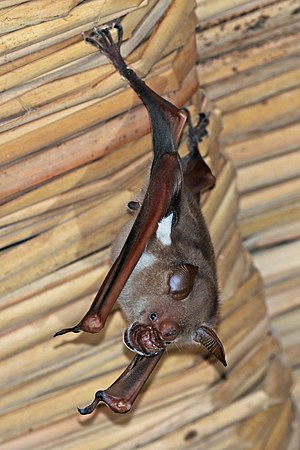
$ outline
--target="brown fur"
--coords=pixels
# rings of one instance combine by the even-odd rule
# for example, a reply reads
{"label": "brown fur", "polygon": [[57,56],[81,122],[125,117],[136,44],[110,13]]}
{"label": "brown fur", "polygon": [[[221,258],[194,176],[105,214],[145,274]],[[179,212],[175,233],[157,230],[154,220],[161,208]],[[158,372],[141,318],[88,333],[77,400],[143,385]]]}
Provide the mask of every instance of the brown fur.
{"label": "brown fur", "polygon": [[[153,235],[146,249],[146,253],[154,256],[155,262],[151,265],[142,269],[138,263],[128,280],[119,297],[119,301],[126,317],[131,322],[151,323],[149,316],[153,312],[157,314],[155,325],[159,329],[162,322],[169,320],[176,322],[180,327],[180,332],[173,343],[188,344],[193,341],[192,335],[203,323],[212,327],[216,325],[218,306],[218,289],[216,275],[215,260],[213,248],[206,224],[197,203],[187,188],[184,188],[182,196],[181,211],[178,224],[173,228],[171,235],[172,245],[165,246]],[[187,298],[178,302],[173,300],[168,291],[168,276],[171,268],[180,264],[191,264],[199,269],[195,279],[194,286]],[[116,258],[122,248],[135,219],[135,213],[131,219],[120,232],[112,249],[112,260]]]}

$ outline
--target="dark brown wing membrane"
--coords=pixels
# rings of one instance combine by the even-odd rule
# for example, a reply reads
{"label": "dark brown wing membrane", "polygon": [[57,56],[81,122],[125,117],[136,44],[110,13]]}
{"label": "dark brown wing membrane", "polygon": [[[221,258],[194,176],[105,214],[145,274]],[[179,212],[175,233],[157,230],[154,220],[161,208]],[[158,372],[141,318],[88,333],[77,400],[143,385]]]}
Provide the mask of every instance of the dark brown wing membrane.
{"label": "dark brown wing membrane", "polygon": [[136,355],[133,360],[116,381],[107,389],[96,392],[94,401],[91,404],[84,408],[78,408],[79,413],[83,415],[92,413],[100,402],[104,403],[113,411],[119,413],[124,413],[129,412],[136,398],[157,364],[164,352],[163,351],[159,354],[151,357]]}
{"label": "dark brown wing membrane", "polygon": [[[76,327],[67,328],[57,332],[54,336],[70,332],[86,331],[92,333],[97,333],[102,329],[111,310],[126,282],[145,249],[147,243],[156,230],[160,221],[166,216],[174,212],[177,222],[179,216],[182,185],[183,179],[181,161],[177,153],[176,148],[187,117],[186,112],[180,110],[154,92],[136,75],[134,71],[128,68],[120,53],[120,46],[122,34],[122,29],[118,21],[108,27],[95,29],[86,40],[97,48],[108,57],[123,77],[125,77],[147,107],[150,117],[153,135],[154,159],[152,166],[149,186],[142,206],[128,237],[118,257],[109,272],[98,292],[88,312]],[[114,42],[109,30],[114,27],[118,30],[118,40]]]}
{"label": "dark brown wing membrane", "polygon": [[75,332],[84,331],[92,333],[97,333],[102,329],[109,314],[113,306],[130,275],[145,249],[147,243],[156,230],[161,219],[173,212],[178,215],[180,195],[182,186],[182,174],[179,156],[175,153],[170,153],[163,156],[156,161],[152,168],[150,183],[141,209],[125,243],[118,257],[107,275],[94,300],[88,312],[80,322],[79,324],[72,328],[63,329],[55,334],[55,336],[70,332]]}

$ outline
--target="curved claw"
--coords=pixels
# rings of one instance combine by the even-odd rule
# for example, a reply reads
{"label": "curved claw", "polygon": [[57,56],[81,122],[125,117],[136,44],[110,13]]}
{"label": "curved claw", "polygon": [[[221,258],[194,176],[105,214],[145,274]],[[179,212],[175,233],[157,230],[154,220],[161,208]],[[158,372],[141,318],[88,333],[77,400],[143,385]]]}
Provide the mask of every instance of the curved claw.
{"label": "curved claw", "polygon": [[118,32],[118,39],[116,43],[119,49],[120,48],[123,38],[123,28],[120,23],[120,19],[119,18],[116,22],[115,20],[114,28],[116,28]]}
{"label": "curved claw", "polygon": [[53,334],[53,338],[54,337],[58,336],[63,335],[70,332],[77,333],[81,332],[81,330],[78,325],[73,327],[63,329]]}
{"label": "curved claw", "polygon": [[101,30],[100,28],[99,34],[101,34],[101,36],[107,39],[108,45],[112,45],[114,43],[113,40],[112,36],[110,32],[110,29],[108,28],[102,28]]}
{"label": "curved claw", "polygon": [[84,41],[100,49],[101,51],[102,49],[102,48],[96,40],[91,36],[85,36],[83,33]]}
{"label": "curved claw", "polygon": [[[123,29],[120,23],[120,20],[118,20],[105,25],[106,26],[95,27],[93,31],[88,34],[87,36],[83,33],[84,40],[88,43],[96,47],[109,58],[112,59],[111,52],[115,53],[116,49],[119,52],[122,41],[123,35]],[[117,30],[117,39],[115,42],[112,36],[110,30],[114,28]],[[114,54],[113,58],[116,56]]]}
{"label": "curved claw", "polygon": [[81,408],[77,407],[78,412],[82,415],[84,415],[91,414],[96,408],[99,403],[100,402],[102,401],[102,397],[100,397],[99,393],[103,393],[103,391],[97,391],[95,395],[95,399],[92,402],[92,403],[87,406],[83,408]]}

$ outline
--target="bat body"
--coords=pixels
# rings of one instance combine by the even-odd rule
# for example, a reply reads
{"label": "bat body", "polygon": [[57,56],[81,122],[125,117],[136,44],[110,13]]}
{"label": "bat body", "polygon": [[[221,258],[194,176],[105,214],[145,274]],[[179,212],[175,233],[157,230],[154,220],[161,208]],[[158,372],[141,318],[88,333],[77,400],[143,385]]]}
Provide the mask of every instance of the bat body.
{"label": "bat body", "polygon": [[[208,230],[199,207],[199,198],[201,191],[214,185],[215,179],[198,150],[198,144],[206,134],[208,120],[204,114],[200,114],[198,123],[193,127],[188,110],[177,108],[154,92],[127,66],[120,53],[122,38],[122,27],[118,21],[101,28],[95,29],[84,39],[107,56],[119,72],[141,98],[149,113],[152,130],[154,158],[142,199],[130,202],[128,206],[131,211],[131,219],[121,231],[112,248],[113,263],[88,312],[76,326],[59,331],[55,335],[83,331],[95,333],[102,329],[114,304],[118,299],[129,324],[124,334],[124,344],[136,354],[133,360],[117,380],[106,391],[98,391],[93,402],[85,408],[79,409],[80,414],[87,414],[93,411],[99,402],[104,402],[115,412],[123,413],[129,411],[134,400],[168,346],[173,344],[186,345],[193,343],[201,344],[226,366],[224,348],[214,329],[218,319],[218,290],[214,252]],[[188,126],[188,138],[189,154],[182,160],[176,150],[186,122]],[[117,30],[117,41],[112,38],[111,29]]]}
{"label": "bat body", "polygon": [[[159,222],[156,232],[152,237],[119,296],[119,302],[129,322],[133,324],[139,323],[155,327],[167,345],[174,343],[181,345],[194,343],[193,334],[203,323],[213,328],[216,324],[218,308],[218,288],[217,284],[214,253],[209,234],[197,202],[188,188],[183,188],[181,197],[180,216],[177,225],[172,228],[174,214],[170,214]],[[117,239],[112,252],[113,260],[117,257],[126,240],[128,232],[132,227],[135,220],[134,216],[122,231]],[[125,343],[130,342],[130,333],[125,333]]]}

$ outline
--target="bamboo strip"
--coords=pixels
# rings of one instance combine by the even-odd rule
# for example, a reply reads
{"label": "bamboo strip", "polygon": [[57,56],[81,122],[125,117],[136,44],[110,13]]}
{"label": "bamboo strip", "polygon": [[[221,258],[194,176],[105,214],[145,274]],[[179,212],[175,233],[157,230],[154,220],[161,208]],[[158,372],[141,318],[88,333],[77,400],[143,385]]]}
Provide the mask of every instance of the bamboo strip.
{"label": "bamboo strip", "polygon": [[[243,49],[247,46],[252,45],[263,40],[267,40],[271,33],[274,37],[291,34],[291,31],[299,31],[299,25],[297,15],[292,13],[297,9],[297,2],[294,0],[284,0],[258,9],[248,14],[233,19],[228,22],[223,23],[221,27],[217,25],[204,30],[200,33],[197,41],[198,51],[202,56],[202,60],[230,51],[236,47],[238,43]],[[287,26],[290,31],[288,34],[284,27]]]}
{"label": "bamboo strip", "polygon": [[[250,424],[252,414],[257,421],[257,415],[261,416],[263,413],[258,414],[260,410],[253,410],[251,406],[252,402],[255,398],[262,398],[263,391],[258,391],[249,396],[237,401],[223,410],[218,411],[212,415],[213,421],[208,418],[204,418],[180,429],[174,433],[169,434],[164,438],[150,444],[153,448],[162,449],[172,447],[172,442],[176,444],[176,449],[184,449],[187,445],[194,444],[195,448],[199,448],[196,444],[200,445],[205,437],[217,432],[232,424],[238,424],[246,418],[247,422],[240,427],[242,432],[237,434],[236,439],[239,435],[244,438],[249,449],[249,443],[254,441],[254,437],[258,438],[263,431],[261,419],[258,423],[261,428],[254,433],[252,427],[248,425]],[[266,402],[265,409],[274,411],[274,407],[269,408]],[[147,450],[151,446],[145,446]],[[231,409],[234,404],[235,408]],[[248,406],[244,409],[244,405]],[[224,440],[220,440],[224,444]],[[245,448],[240,446],[237,448]],[[223,449],[228,447],[220,447]]]}
{"label": "bamboo strip", "polygon": [[[281,156],[274,157],[265,161],[261,161],[259,164],[248,165],[239,169],[238,182],[241,193],[252,191],[288,180],[299,176],[300,158],[300,152],[298,148],[295,152],[290,152]],[[288,165],[286,162],[288,156]]]}
{"label": "bamboo strip", "polygon": [[[23,221],[39,215],[43,216],[52,210],[55,215],[57,210],[78,204],[83,201],[87,201],[96,197],[100,200],[108,196],[112,196],[115,191],[123,187],[127,179],[134,180],[138,187],[141,183],[140,179],[142,174],[145,175],[146,169],[151,164],[151,154],[142,155],[146,152],[149,152],[151,148],[151,137],[148,135],[137,140],[135,144],[121,148],[115,153],[103,157],[98,161],[92,162],[87,168],[86,166],[66,174],[40,187],[30,194],[25,194],[16,201],[3,206],[3,216],[0,220],[3,227]],[[15,204],[21,208],[19,209],[13,208]],[[123,158],[126,154],[127,159]],[[16,209],[13,213],[9,212]]]}
{"label": "bamboo strip", "polygon": [[[264,74],[263,67],[269,74],[268,69],[271,67],[283,66],[286,58],[290,58],[299,53],[300,48],[299,43],[299,34],[286,35],[275,41],[267,39],[266,41],[260,42],[259,46],[248,47],[244,49],[238,47],[234,48],[231,52],[203,62],[198,67],[198,72],[203,86],[210,89],[210,93],[214,93],[214,86],[216,85],[218,89],[222,81],[225,85],[225,92],[230,93],[236,91],[235,83],[228,84],[230,79],[235,81],[239,76],[244,74],[252,80],[257,78],[257,71],[262,79],[264,79]],[[247,84],[246,76],[242,78]]]}
{"label": "bamboo strip", "polygon": [[222,291],[222,288],[225,284],[230,272],[231,271],[237,257],[238,252],[241,251],[241,237],[237,226],[236,224],[233,230],[226,240],[226,244],[222,249],[219,256],[218,261],[217,270],[218,268],[218,278],[219,284]]}
{"label": "bamboo strip", "polygon": [[252,251],[270,247],[277,244],[279,242],[285,241],[286,243],[300,238],[300,220],[291,222],[284,225],[280,223],[280,226],[274,227],[270,230],[268,230],[259,233],[249,238],[249,240],[245,242],[246,247]]}
{"label": "bamboo strip", "polygon": [[[280,112],[280,99],[284,101],[295,95],[298,100],[299,40],[299,22],[286,23],[287,16],[278,11],[283,2],[256,9],[255,14],[247,14],[253,5],[249,1],[249,10],[244,9],[245,14],[236,20],[225,11],[205,25],[198,37],[198,48],[203,50],[208,59],[198,67],[198,74],[209,94],[226,113],[224,120],[225,128],[223,139],[226,154],[233,158],[238,174],[238,188],[241,195],[239,222],[248,247],[257,258],[265,258],[264,282],[267,287],[267,299],[273,324],[274,331],[282,343],[287,363],[294,368],[299,362],[299,333],[295,326],[299,313],[298,290],[299,266],[294,250],[297,254],[299,209],[299,172],[293,166],[298,167],[297,154],[299,145],[297,141],[299,116],[296,103],[285,118]],[[290,400],[281,398],[279,405],[266,413],[266,418],[251,425],[251,420],[244,422],[244,440],[238,442],[233,433],[239,433],[237,426],[226,434],[226,442],[222,441],[220,448],[250,448],[263,450],[267,448],[288,448],[289,427],[292,419]],[[222,40],[202,40],[202,36],[213,36],[214,32],[222,36]],[[281,391],[278,375],[274,375],[277,381],[273,386],[273,393]],[[298,8],[291,9],[292,21],[297,17]],[[217,447],[217,438],[208,442],[213,448]],[[275,444],[273,430],[278,428],[278,438]],[[239,33],[243,33],[243,40],[236,38]],[[226,315],[226,300],[222,311]],[[272,11],[271,17],[263,11]],[[259,432],[260,421],[264,424]],[[278,23],[278,29],[272,26]],[[282,179],[281,174],[287,170]],[[229,300],[235,299],[233,294]],[[258,20],[253,22],[255,16]]]}
{"label": "bamboo strip", "polygon": [[[213,244],[217,252],[222,242],[222,240],[224,229],[231,221],[236,212],[237,214],[238,204],[236,186],[236,182],[233,180],[227,191],[223,192],[223,197],[222,202],[219,208],[210,224],[210,232]],[[205,216],[205,209],[204,212],[204,218]]]}
{"label": "bamboo strip", "polygon": [[[6,204],[1,207],[1,211],[4,224],[9,223],[14,220],[34,214],[56,208],[71,205],[77,202],[103,193],[104,197],[110,192],[108,188],[113,182],[119,180],[121,188],[125,180],[125,176],[132,180],[137,178],[136,185],[138,186],[142,183],[138,181],[138,177],[148,164],[150,160],[149,156],[146,157],[136,162],[131,162],[130,166],[121,170],[119,174],[108,176],[108,180],[102,179],[77,187],[83,177],[89,180],[89,171],[84,168],[75,174],[67,174],[44,185],[31,192],[25,194]],[[138,141],[136,146],[132,146],[133,153],[140,151],[140,144],[146,142],[145,152],[149,147],[149,137],[142,142]],[[138,175],[134,176],[133,169],[136,169]],[[28,211],[24,210],[29,207]]]}
{"label": "bamboo strip", "polygon": [[261,101],[277,94],[299,86],[300,73],[299,62],[299,54],[292,59],[292,63],[296,65],[296,67],[293,71],[293,64],[289,71],[289,61],[285,61],[285,72],[277,76],[274,76],[274,72],[272,67],[272,78],[265,80],[254,86],[248,86],[243,89],[237,85],[236,88],[240,90],[233,95],[225,97],[223,93],[223,98],[218,98],[218,107],[224,112],[228,113],[246,105],[250,105],[255,104],[258,100]]}
{"label": "bamboo strip", "polygon": [[279,450],[286,447],[287,442],[287,438],[289,430],[289,424],[291,420],[292,416],[292,407],[290,399],[287,399],[285,403],[282,408],[276,424],[273,428],[272,436],[268,436],[268,438],[264,448],[266,450]]}
{"label": "bamboo strip", "polygon": [[[49,273],[77,259],[87,255],[94,251],[105,247],[111,244],[112,236],[116,234],[125,222],[125,216],[114,219],[99,229],[98,225],[87,218],[91,216],[88,211],[81,215],[79,222],[76,220],[65,222],[54,230],[49,230],[33,239],[36,242],[27,241],[17,248],[12,250],[2,256],[3,261],[6,260],[7,264],[4,275],[5,279],[1,289],[3,295],[25,284],[33,281],[44,275]],[[130,196],[127,192],[123,192],[123,200],[125,193],[128,203]],[[95,214],[101,215],[101,210],[95,207]],[[28,257],[28,247],[30,250],[30,260]],[[17,263],[12,258],[19,258]],[[59,240],[62,235],[62,241]]]}
{"label": "bamboo strip", "polygon": [[216,186],[217,189],[213,189],[210,193],[210,201],[205,204],[203,208],[203,213],[208,223],[212,223],[211,222],[215,213],[221,204],[224,196],[224,192],[228,190],[229,186],[232,182],[234,174],[233,164],[227,161],[223,169],[220,173]]}
{"label": "bamboo strip", "polygon": [[295,276],[289,277],[283,281],[280,280],[272,285],[267,287],[266,292],[266,297],[268,309],[270,316],[274,317],[296,307],[300,307],[299,284],[300,277],[297,275]]}
{"label": "bamboo strip", "polygon": [[[169,10],[168,16],[161,21],[160,26],[162,29],[163,42],[161,37],[157,43],[156,34],[152,36],[143,55],[143,59],[133,66],[143,77],[148,73],[154,64],[158,61],[157,56],[162,57],[164,52],[171,52],[178,43],[178,36],[181,42],[187,32],[191,31],[185,26],[190,24],[189,20],[183,20],[186,16],[186,19],[191,11],[187,8],[180,16],[180,10],[182,3],[173,2],[174,4]],[[73,73],[72,66],[67,65],[66,68],[61,68],[59,75],[57,71],[44,76],[27,83],[25,87],[17,88],[16,92],[12,91],[2,95],[2,100],[6,101],[12,98],[16,95],[19,96],[23,93],[27,92],[32,89],[59,77],[65,77]],[[113,77],[114,82],[106,83],[106,91],[104,90],[106,95],[120,88],[123,84],[116,73]],[[91,91],[83,93],[89,96],[84,100],[90,100],[91,95],[93,99],[104,95],[102,86],[102,95],[100,87],[100,93],[98,83],[94,83],[88,87]],[[79,96],[75,94],[71,98],[71,102],[65,102],[60,108],[78,104],[78,101],[83,101],[81,93]],[[103,57],[96,54],[97,61],[92,67],[99,66],[98,58],[104,62]],[[127,49],[133,46],[129,43],[124,45],[124,54],[127,55]],[[174,33],[174,29],[181,29],[186,30],[182,33]],[[170,24],[170,20],[177,22],[176,26]],[[19,122],[15,120],[12,125],[16,126]],[[157,48],[160,48],[160,54],[157,55]],[[82,70],[82,62],[79,69]],[[41,111],[39,111],[38,115],[41,115]],[[86,65],[86,68],[91,67]]]}
{"label": "bamboo strip", "polygon": [[85,295],[92,293],[94,294],[101,283],[107,270],[107,266],[100,263],[100,261],[94,261],[94,267],[87,266],[83,268],[83,273],[78,272],[72,273],[72,278],[68,280],[63,279],[57,286],[49,288],[47,285],[42,287],[48,289],[26,298],[19,297],[17,302],[12,305],[12,296],[7,296],[9,302],[5,302],[5,297],[3,298],[1,312],[1,320],[0,324],[1,332],[5,332],[6,328],[11,329],[22,326],[24,323],[35,320],[35,318],[47,314],[51,314],[54,308],[60,307]]}
{"label": "bamboo strip", "polygon": [[[123,47],[123,54],[126,55],[130,54],[135,48],[138,45],[149,35],[155,24],[161,17],[170,4],[170,0],[166,0],[164,3],[159,2],[152,8],[150,12],[148,11],[148,7],[145,9],[146,17],[143,21],[142,28],[135,31],[130,41],[126,42]],[[70,66],[64,67],[52,73],[50,73],[41,77],[37,80],[32,80],[24,86],[19,86],[12,90],[3,94],[1,99],[4,101],[8,101],[16,96],[19,98],[23,94],[31,90],[42,86],[47,83],[78,73],[82,64],[80,60],[79,64],[75,63]],[[128,16],[129,20],[125,20],[127,27],[129,24],[129,29],[136,27],[136,15],[140,18],[139,10],[132,13]],[[89,58],[85,63],[86,68],[94,68],[99,65],[98,61],[94,61],[95,57]],[[97,60],[103,61],[102,57],[98,55]],[[81,31],[86,31],[86,27],[84,30],[78,30],[78,34]],[[96,24],[90,24],[91,27]],[[131,18],[133,19],[131,24]],[[26,118],[24,115],[24,121]]]}
{"label": "bamboo strip", "polygon": [[[57,17],[58,1],[56,0],[50,4],[44,0],[35,0],[32,2],[26,2],[19,5],[20,6],[9,7],[1,12],[1,16],[3,21],[0,28],[0,33],[4,34],[20,28],[24,28],[24,22],[19,18],[26,17],[26,26],[31,25],[58,18]],[[81,2],[78,0],[63,0],[59,5],[60,17],[64,17],[70,13],[72,9],[76,7]]]}
{"label": "bamboo strip", "polygon": [[0,247],[5,248],[11,246],[16,243],[30,239],[44,231],[51,229],[55,226],[69,220],[94,206],[98,205],[99,201],[97,198],[85,203],[81,202],[69,208],[69,211],[63,212],[56,211],[55,216],[50,212],[43,215],[38,218],[27,220],[25,224],[24,222],[5,227],[2,231],[0,239]]}
{"label": "bamboo strip", "polygon": [[[80,4],[66,17],[59,17],[56,19],[30,26],[25,28],[26,32],[19,30],[13,31],[4,36],[2,40],[2,46],[0,46],[0,51],[2,55],[10,54],[12,50],[20,49],[25,47],[27,52],[32,51],[30,45],[39,42],[40,48],[49,45],[48,40],[53,37],[52,42],[56,43],[59,39],[58,36],[64,33],[68,36],[68,31],[71,30],[71,35],[77,34],[85,30],[81,28],[84,26],[88,27],[90,23],[96,24],[102,24],[107,22],[113,18],[125,14],[141,5],[142,0],[126,0],[125,6],[123,1],[115,1],[113,5],[109,4],[103,0],[92,0],[91,2]],[[18,57],[21,55],[18,52]]]}
{"label": "bamboo strip", "polygon": [[235,402],[227,407],[216,412],[211,415],[184,426],[172,433],[170,433],[156,441],[149,444],[143,447],[146,450],[154,449],[161,450],[168,448],[173,448],[174,443],[176,443],[176,450],[182,450],[187,448],[187,445],[199,443],[207,436],[209,436],[218,431],[228,427],[233,424],[242,420],[248,419],[268,404],[268,399],[264,392],[258,391],[249,396]]}
{"label": "bamboo strip", "polygon": [[[28,189],[29,186],[33,186],[47,180],[52,177],[62,174],[64,171],[81,166],[102,156],[105,152],[105,141],[103,147],[99,149],[97,143],[83,153],[78,151],[77,146],[82,138],[80,137],[69,141],[59,146],[60,160],[57,160],[57,147],[35,154],[26,160],[25,168],[23,160],[22,168],[18,163],[9,167],[6,172],[6,178],[1,181],[2,199],[5,195],[8,197],[21,190]],[[113,106],[112,98],[79,112],[74,114],[66,120],[60,120],[59,129],[56,123],[45,126],[43,130],[38,129],[38,133],[29,133],[28,135],[20,137],[17,141],[9,142],[8,147],[11,145],[18,145],[18,140],[23,141],[23,151],[29,147],[33,151],[31,139],[37,140],[37,148],[41,147],[39,142],[43,142],[44,145],[51,142],[54,132],[57,140],[59,133],[61,139],[66,132],[73,133],[78,132],[85,127],[89,127],[98,123],[109,115],[116,115],[116,111],[125,110],[135,105],[137,101],[133,95],[129,95],[129,91],[127,88],[126,91],[117,96],[117,101],[114,105],[115,112],[108,113],[107,108]],[[51,170],[44,165],[45,157],[47,157]],[[24,176],[27,172],[28,165],[28,178],[18,176],[21,170]],[[13,177],[17,177],[19,183],[12,183]],[[107,146],[110,142],[110,135],[106,135]],[[29,169],[32,166],[36,168],[33,174]],[[148,120],[143,127],[149,128]],[[6,152],[5,147],[2,146],[1,152]],[[42,137],[48,136],[46,142]]]}
{"label": "bamboo strip", "polygon": [[[227,57],[229,61],[223,62],[231,65],[231,75],[212,84],[204,85],[210,96],[214,100],[222,103],[222,110],[229,111],[238,107],[244,103],[250,104],[255,102],[258,97],[267,98],[266,92],[260,88],[264,85],[270,96],[277,92],[272,86],[272,79],[276,83],[280,91],[284,90],[285,84],[279,86],[278,79],[281,79],[292,87],[297,85],[297,81],[293,79],[292,73],[299,68],[299,51],[290,55],[286,55],[284,59],[280,59],[257,66],[252,67],[247,70],[239,72],[238,64],[240,55],[237,55],[237,61],[231,56]],[[248,58],[253,56],[248,49]],[[284,75],[285,72],[290,72],[292,75]],[[201,72],[199,67],[198,72],[201,77]]]}
{"label": "bamboo strip", "polygon": [[[15,68],[0,76],[0,83],[1,91],[5,91],[29,81],[54,70],[71,64],[73,62],[82,59],[82,63],[80,69],[81,73],[85,68],[84,60],[87,56],[95,54],[98,56],[97,50],[86,45],[81,38],[80,41],[70,45],[66,48],[58,49],[54,52],[43,57],[41,57],[20,67]],[[165,51],[167,53],[181,46],[186,41],[194,22],[193,16],[189,16],[183,27],[177,35],[175,41],[174,39],[169,41]],[[82,74],[82,79],[84,77],[84,83],[87,84],[86,74]],[[57,97],[60,93],[59,89],[56,95]],[[93,69],[91,74],[96,72]]]}
{"label": "bamboo strip", "polygon": [[229,313],[229,312],[234,310],[243,302],[248,300],[250,296],[254,295],[262,289],[261,282],[261,278],[258,271],[252,270],[249,274],[247,279],[244,280],[240,285],[235,293],[230,297],[225,300],[227,301],[222,302],[222,317],[226,317]]}
{"label": "bamboo strip", "polygon": [[248,216],[261,214],[268,211],[273,210],[275,206],[279,207],[283,207],[296,202],[299,200],[299,194],[300,182],[298,177],[296,178],[281,182],[276,185],[272,185],[257,191],[250,192],[243,195],[240,202],[242,210],[240,214],[241,223]]}
{"label": "bamboo strip", "polygon": [[244,141],[227,145],[226,148],[226,154],[233,159],[236,166],[238,167],[253,162],[258,162],[266,158],[283,154],[287,152],[295,150],[298,146],[298,140],[300,137],[300,127],[298,123],[292,123],[284,127],[281,127],[265,133],[259,133],[258,135],[251,137]]}
{"label": "bamboo strip", "polygon": [[[224,128],[223,135],[227,142],[232,142],[258,128],[263,130],[274,129],[279,124],[289,123],[289,118],[285,119],[291,114],[293,114],[299,109],[300,95],[300,88],[295,88],[285,92],[274,96],[271,100],[266,103],[261,103],[242,108],[237,111],[230,113],[224,115],[223,120]],[[283,112],[282,104],[287,105]]]}
{"label": "bamboo strip", "polygon": [[[258,267],[267,283],[271,284],[273,280],[278,280],[278,278],[285,279],[286,274],[299,273],[300,269],[300,240],[280,246],[277,246],[271,249],[254,253],[254,260],[257,267]],[[282,257],[282,255],[288,255],[288,257]]]}
{"label": "bamboo strip", "polygon": [[263,230],[267,229],[273,226],[277,226],[281,224],[287,223],[291,221],[298,220],[300,217],[300,207],[298,199],[296,199],[296,202],[282,206],[280,205],[277,210],[273,208],[256,216],[248,217],[244,218],[240,221],[240,225],[241,231],[243,236],[248,236],[257,232]]}
{"label": "bamboo strip", "polygon": [[[235,16],[243,14],[248,13],[259,6],[261,7],[272,3],[272,0],[264,0],[260,1],[254,0],[251,1],[247,0],[218,0],[211,2],[208,0],[198,0],[197,3],[196,13],[199,21],[203,27],[210,25],[211,21],[214,25],[218,19],[222,22],[225,19],[230,19]],[[205,24],[207,20],[208,24]]]}

